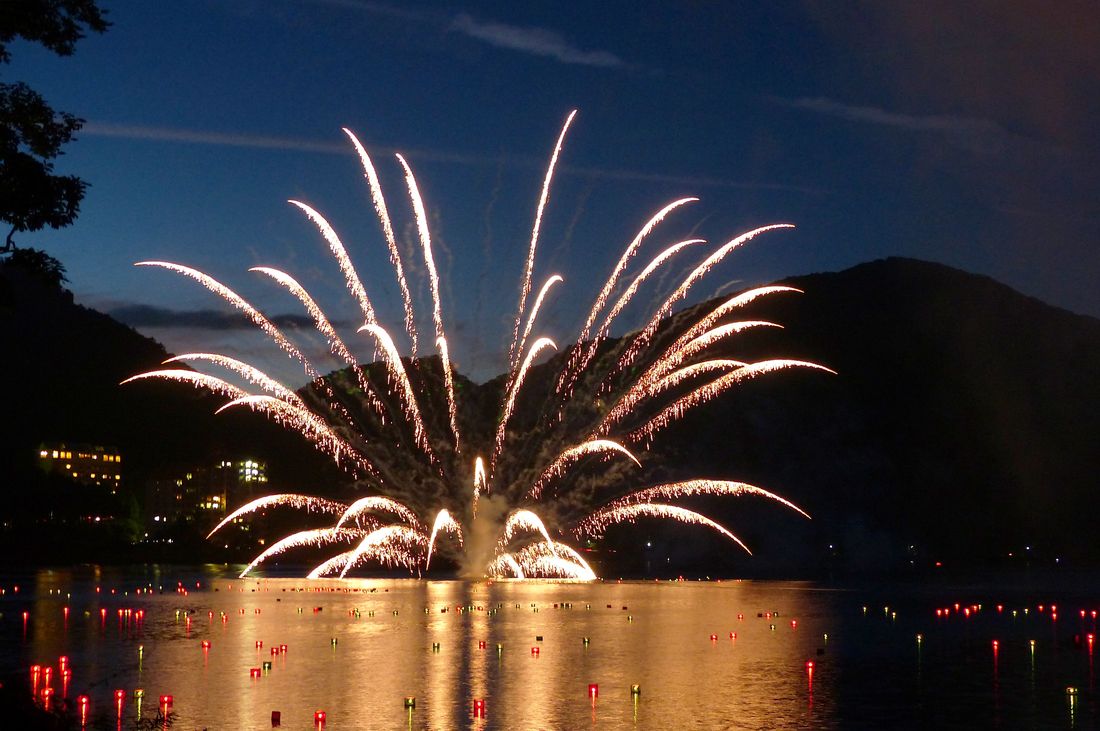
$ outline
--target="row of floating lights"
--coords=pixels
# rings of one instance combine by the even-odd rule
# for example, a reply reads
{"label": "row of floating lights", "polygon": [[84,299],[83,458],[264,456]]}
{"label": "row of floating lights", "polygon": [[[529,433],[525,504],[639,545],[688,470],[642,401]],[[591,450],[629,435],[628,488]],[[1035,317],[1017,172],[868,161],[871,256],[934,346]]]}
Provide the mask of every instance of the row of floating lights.
{"label": "row of floating lights", "polygon": [[[51,686],[52,667],[35,664],[30,667],[30,676],[32,697],[40,699],[44,708],[49,711],[56,690]],[[71,680],[72,674],[68,656],[59,656],[58,662],[62,683],[62,697],[68,697],[68,686]],[[82,729],[87,724],[91,701],[88,695],[79,695],[76,700],[80,715]],[[118,689],[113,693],[118,721],[121,722],[126,694],[126,690]],[[159,697],[159,704],[163,715],[167,715],[174,702],[173,695],[164,694]],[[141,704],[144,697],[144,689],[138,688],[133,691],[133,696],[138,706],[138,717],[141,713]],[[43,687],[39,689],[40,680]]]}
{"label": "row of floating lights", "polygon": [[[454,608],[459,613],[477,610],[478,611],[485,611],[482,606],[467,605],[467,606],[458,605]],[[757,614],[758,618],[770,619],[779,616],[779,612],[761,612]],[[475,701],[475,711],[480,711],[479,715],[484,716],[484,701]],[[598,685],[592,684],[589,689],[589,693],[593,698],[598,697]],[[286,651],[286,646],[283,645],[277,648],[271,648],[272,655],[276,655]],[[553,603],[555,609],[560,608],[564,609],[573,607],[571,603]],[[334,589],[329,591],[341,591],[345,593],[364,591],[355,587],[354,589],[343,588],[341,589]],[[811,677],[811,686],[812,684],[813,661],[807,661],[806,666],[808,672]],[[636,697],[640,694],[640,687],[635,685],[631,687],[631,695]],[[324,711],[318,711],[315,719],[323,724],[325,716]],[[253,677],[259,677],[260,673],[260,668],[250,668],[250,675]],[[210,640],[204,640],[201,644],[204,652],[210,650]],[[540,654],[540,649],[536,646],[531,648],[532,655],[537,656]],[[191,622],[190,613],[184,615],[189,630]],[[358,609],[348,611],[357,618],[361,615]],[[228,622],[228,616],[222,611],[221,618],[223,623]],[[791,620],[791,629],[797,628],[797,620]],[[269,670],[271,665],[270,661],[263,663],[265,670]],[[587,648],[590,641],[588,637],[584,637],[583,642]],[[479,649],[485,649],[485,641],[479,641]],[[498,654],[503,651],[503,645],[497,643]],[[181,583],[177,589],[181,593],[186,593]],[[531,604],[532,611],[538,612],[538,608],[536,604]],[[433,650],[439,652],[439,643],[434,643]],[[740,620],[744,620],[744,614],[739,613],[736,617]],[[337,643],[336,638],[331,638],[331,644],[335,647]],[[731,631],[730,639],[736,639],[736,633]],[[208,616],[213,622],[213,611],[209,611]],[[488,612],[493,613],[498,610],[503,605],[498,605],[497,610],[491,609]],[[412,705],[406,707],[415,707],[415,699],[411,698]],[[316,613],[322,609],[320,607],[316,607],[312,610]],[[257,641],[256,646],[262,648],[262,641]],[[244,608],[240,608],[238,613],[245,614]],[[711,635],[711,640],[716,640],[718,635]],[[591,610],[591,605],[586,603],[585,608]],[[176,616],[178,621],[180,612],[177,609]],[[448,608],[444,607],[439,611],[446,612]],[[369,616],[374,616],[374,611],[369,611]],[[123,610],[119,610],[120,617],[124,614]],[[628,615],[628,621],[632,621],[633,617]],[[612,608],[612,604],[606,604],[607,608]],[[298,613],[302,613],[302,608],[298,607]],[[319,588],[310,590],[318,591],[322,591],[322,589]],[[260,613],[260,609],[256,608],[255,613]],[[771,629],[775,630],[775,625],[771,624]],[[623,605],[622,609],[626,610],[629,608]],[[520,608],[520,604],[515,604],[516,608]],[[394,609],[394,616],[399,613]],[[307,591],[302,589],[297,589],[297,591]],[[430,611],[427,607],[425,613]],[[130,610],[124,612],[128,615]],[[138,611],[143,615],[143,610]],[[102,614],[107,610],[101,610]],[[542,640],[539,636],[538,640]]]}
{"label": "row of floating lights", "polygon": [[[956,601],[952,606],[938,607],[934,610],[936,618],[941,619],[951,618],[953,610],[955,616],[968,620],[978,615],[984,607],[981,603],[966,605]],[[1066,686],[1065,693],[1070,710],[1072,724],[1080,690],[1075,686]],[[1043,614],[1048,608],[1051,621],[1055,623],[1058,619],[1058,605],[1052,604],[1035,604],[1036,614]],[[1087,648],[1091,669],[1096,636],[1095,632],[1084,633],[1084,644]],[[1091,618],[1094,626],[1100,612],[1082,608],[1077,612],[1082,623]],[[997,639],[991,639],[991,646],[994,663],[994,673],[997,672],[1001,642]],[[1021,614],[1025,617],[1029,617],[1031,608],[1026,606],[1019,609],[1010,609],[1012,620],[1017,619]],[[1034,663],[1038,640],[1028,639],[1028,648],[1032,663]],[[896,619],[896,611],[892,611],[888,605],[882,609],[892,620]],[[924,635],[919,632],[916,636],[916,643],[919,651],[924,641]],[[997,614],[1004,614],[1006,605],[1000,603],[995,606]],[[1081,633],[1074,636],[1075,645],[1082,645]],[[807,667],[811,675],[812,688],[812,662],[808,662]],[[865,604],[862,608],[863,615],[867,615],[868,608]]]}

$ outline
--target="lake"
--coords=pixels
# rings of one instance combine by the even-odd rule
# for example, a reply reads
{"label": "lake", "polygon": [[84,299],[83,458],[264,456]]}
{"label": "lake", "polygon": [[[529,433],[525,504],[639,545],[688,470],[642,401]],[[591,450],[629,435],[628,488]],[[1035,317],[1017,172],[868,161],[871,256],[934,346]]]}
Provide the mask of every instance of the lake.
{"label": "lake", "polygon": [[[1041,588],[1022,580],[859,587],[788,581],[656,582],[477,582],[398,579],[324,580],[234,578],[232,567],[43,570],[0,579],[0,672],[29,688],[32,664],[51,668],[55,698],[89,695],[92,718],[116,728],[115,689],[125,690],[122,728],[129,728],[140,713],[135,691],[142,688],[141,715],[156,715],[159,696],[171,694],[177,729],[268,729],[277,710],[283,729],[315,729],[314,712],[325,711],[325,729],[477,729],[1094,728],[1098,722],[1093,656],[1098,583],[1070,576]],[[72,678],[62,687],[60,656],[67,656]]]}

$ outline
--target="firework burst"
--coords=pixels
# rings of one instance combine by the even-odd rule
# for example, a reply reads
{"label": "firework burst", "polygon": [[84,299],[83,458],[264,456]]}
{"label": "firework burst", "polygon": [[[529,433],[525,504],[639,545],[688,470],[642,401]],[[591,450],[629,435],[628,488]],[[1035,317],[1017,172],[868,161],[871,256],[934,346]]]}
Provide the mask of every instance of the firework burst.
{"label": "firework burst", "polygon": [[[708,252],[655,308],[636,333],[616,341],[609,338],[613,323],[657,271],[707,242],[697,238],[668,245],[631,276],[631,262],[664,219],[697,198],[676,199],[651,216],[628,245],[596,297],[577,340],[555,361],[561,370],[550,376],[537,361],[556,346],[546,337],[533,337],[540,308],[563,276],[550,275],[530,304],[538,238],[558,159],[576,112],[571,112],[551,153],[534,217],[497,416],[486,430],[461,400],[463,385],[450,360],[426,207],[408,161],[398,154],[430,293],[436,357],[417,360],[418,335],[413,300],[405,273],[416,268],[403,261],[377,172],[365,148],[350,130],[344,130],[358,154],[401,294],[404,335],[412,352],[404,361],[390,331],[384,327],[342,240],[323,215],[305,202],[290,200],[316,227],[334,257],[363,318],[359,333],[381,359],[379,366],[360,364],[310,294],[289,274],[266,267],[252,268],[296,296],[344,370],[323,377],[303,353],[263,314],[225,285],[195,269],[167,262],[140,262],[191,278],[238,309],[301,366],[312,382],[295,392],[252,365],[215,353],[192,353],[171,359],[220,369],[225,377],[172,367],[139,374],[125,381],[154,378],[186,383],[229,399],[223,408],[247,407],[297,432],[347,470],[371,494],[347,503],[307,495],[283,494],[264,496],[232,511],[209,535],[254,512],[286,508],[332,516],[328,526],[298,531],[271,544],[244,569],[243,576],[269,558],[298,547],[355,544],[315,567],[309,577],[344,576],[362,565],[401,566],[418,573],[429,569],[433,555],[446,554],[469,574],[518,579],[540,577],[592,580],[597,576],[586,560],[560,537],[599,538],[610,525],[658,518],[709,528],[749,552],[738,536],[706,515],[669,502],[691,496],[759,496],[808,517],[802,509],[775,493],[741,482],[705,478],[641,487],[623,469],[644,477],[645,463],[637,455],[671,422],[750,378],[793,367],[833,372],[815,363],[785,358],[751,362],[715,357],[713,349],[746,330],[780,326],[766,321],[734,319],[738,310],[760,297],[796,289],[778,286],[756,288],[728,299],[684,327],[668,321],[674,306],[730,252],[767,231],[791,227],[781,223],[751,230]],[[607,464],[602,498],[571,495],[571,476]],[[522,394],[537,370],[546,395],[533,423]],[[674,328],[671,345],[659,345],[661,327]],[[512,428],[517,411],[524,412],[523,426]]]}

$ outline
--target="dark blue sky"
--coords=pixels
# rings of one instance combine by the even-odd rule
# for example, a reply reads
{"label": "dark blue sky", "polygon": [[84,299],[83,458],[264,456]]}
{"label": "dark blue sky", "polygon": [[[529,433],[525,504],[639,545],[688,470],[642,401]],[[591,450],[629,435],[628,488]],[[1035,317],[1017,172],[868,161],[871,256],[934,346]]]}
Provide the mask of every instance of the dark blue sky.
{"label": "dark blue sky", "polygon": [[[297,276],[354,342],[355,309],[319,234],[285,199],[299,197],[322,211],[341,234],[390,330],[400,331],[400,303],[357,159],[339,129],[353,128],[375,157],[403,245],[416,244],[395,151],[407,154],[427,202],[443,281],[445,317],[459,369],[482,379],[500,370],[545,163],[566,113],[581,110],[563,151],[536,262],[536,286],[554,271],[566,277],[538,330],[562,342],[574,337],[584,311],[626,244],[654,210],[685,194],[702,200],[672,215],[637,261],[692,232],[717,246],[751,226],[792,221],[799,228],[767,235],[729,259],[693,292],[693,300],[787,275],[842,268],[891,254],[918,257],[993,276],[1028,294],[1078,312],[1100,316],[1100,10],[1095,2],[780,2],[384,4],[354,0],[184,0],[172,3],[105,1],[113,28],[81,43],[72,59],[17,43],[5,77],[28,81],[56,105],[89,121],[58,167],[92,183],[76,225],[20,238],[63,259],[79,302],[121,314],[175,351],[218,348],[300,381],[274,348],[219,316],[229,309],[194,283],[165,272],[131,267],[136,260],[162,258],[198,267],[232,286],[269,314],[299,313],[298,303],[246,268],[270,264]],[[431,330],[427,289],[419,287],[420,330]]]}

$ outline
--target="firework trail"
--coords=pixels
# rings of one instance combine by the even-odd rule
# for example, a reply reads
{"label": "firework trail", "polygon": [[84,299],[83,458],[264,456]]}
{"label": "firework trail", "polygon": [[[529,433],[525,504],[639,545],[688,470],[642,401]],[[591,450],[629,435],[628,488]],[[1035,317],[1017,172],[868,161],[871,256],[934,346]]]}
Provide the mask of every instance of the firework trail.
{"label": "firework trail", "polygon": [[483,459],[479,456],[475,460],[472,503],[471,506],[472,517],[476,520],[479,498],[481,493],[487,491],[487,478]]}
{"label": "firework trail", "polygon": [[793,228],[792,224],[775,224],[755,229],[741,235],[730,241],[715,252],[694,269],[683,281],[680,285],[661,305],[641,332],[636,336],[620,361],[616,370],[620,371],[630,364],[634,359],[649,342],[663,318],[669,314],[676,303],[685,297],[692,286],[732,251],[762,233],[782,228]]}
{"label": "firework trail", "polygon": [[701,353],[714,344],[732,335],[738,334],[749,329],[766,327],[781,328],[782,326],[766,321],[738,321],[719,326],[711,329],[681,345],[675,342],[667,356],[658,361],[646,374],[645,378],[656,379],[663,377],[679,366],[685,361]]}
{"label": "firework trail", "polygon": [[[762,296],[780,292],[801,292],[793,288],[780,286],[758,288],[733,297],[722,303],[682,334],[634,382],[600,423],[594,434],[605,433],[610,426],[629,413],[640,402],[694,373],[684,370],[678,379],[662,380],[685,361],[727,337],[755,327],[782,327],[776,324],[764,321],[742,321],[714,327],[716,323],[731,312]],[[708,365],[695,369],[695,373],[716,368],[741,367],[749,364],[738,361],[726,360],[722,361],[710,361]]]}
{"label": "firework trail", "polygon": [[602,439],[594,439],[567,449],[559,454],[555,461],[546,468],[527,493],[527,497],[532,500],[538,500],[547,484],[563,475],[568,467],[585,456],[596,454],[608,454],[617,452],[625,456],[641,469],[641,464],[631,452],[620,444],[612,440]]}
{"label": "firework trail", "polygon": [[363,531],[347,529],[337,527],[300,531],[278,541],[260,554],[239,574],[239,578],[243,578],[258,565],[268,558],[292,548],[309,545],[317,547],[342,541],[350,542],[362,536]]}
{"label": "firework trail", "polygon": [[651,261],[647,266],[632,282],[616,302],[596,332],[594,341],[590,346],[585,358],[584,364],[590,361],[598,346],[598,341],[609,334],[611,323],[631,301],[640,286],[650,275],[682,249],[692,245],[706,243],[704,239],[691,239],[676,244],[667,248]]}
{"label": "firework trail", "polygon": [[291,276],[279,270],[267,267],[252,267],[249,271],[265,274],[283,286],[301,302],[314,321],[316,329],[324,336],[331,352],[341,358],[346,364],[355,366],[357,362],[335,330],[322,310],[304,288]]}
{"label": "firework trail", "polygon": [[347,507],[337,522],[335,527],[339,528],[350,520],[355,520],[357,524],[364,513],[375,511],[394,514],[406,522],[411,528],[424,530],[414,511],[398,501],[382,496],[369,496],[357,500]]}
{"label": "firework trail", "polygon": [[411,354],[415,357],[418,352],[418,341],[411,295],[404,272],[391,221],[377,174],[369,156],[357,137],[347,128],[343,128],[356,150],[362,164],[371,194],[373,205],[382,227],[394,272],[400,288],[405,314],[405,328],[411,344]]}
{"label": "firework trail", "polygon": [[457,418],[457,406],[454,396],[454,384],[448,345],[445,338],[439,337],[436,343],[442,363],[446,389],[448,394],[448,415],[450,428],[453,440],[455,454],[461,454],[461,448]]}
{"label": "firework trail", "polygon": [[425,571],[430,566],[430,562],[433,551],[436,538],[440,532],[450,532],[454,534],[461,545],[462,541],[462,530],[460,525],[450,514],[446,509],[441,509],[435,519],[430,536],[428,540],[427,557],[425,563]]}
{"label": "firework trail", "polygon": [[626,505],[618,507],[608,507],[594,513],[579,523],[575,531],[578,535],[587,534],[597,537],[602,536],[608,526],[624,522],[635,522],[638,518],[649,517],[674,520],[683,523],[710,527],[736,543],[751,555],[751,551],[740,539],[723,526],[701,514],[681,507],[665,504],[644,503]]}
{"label": "firework trail", "polygon": [[510,554],[498,554],[486,567],[486,575],[495,578],[505,578],[509,577],[517,579],[525,579],[526,575],[517,560]]}
{"label": "firework trail", "polygon": [[367,535],[356,548],[349,552],[340,573],[340,578],[344,578],[348,571],[353,568],[361,561],[367,558],[379,561],[387,566],[403,565],[411,568],[415,567],[419,551],[424,547],[424,537],[422,532],[400,525],[391,525],[378,528]]}
{"label": "firework trail", "polygon": [[696,479],[659,485],[637,491],[624,496],[610,503],[607,507],[622,507],[653,502],[658,499],[664,500],[698,495],[723,496],[757,495],[780,503],[809,519],[810,515],[793,503],[776,494],[753,485],[741,482],[720,480]]}
{"label": "firework trail", "polygon": [[518,349],[521,353],[526,346],[526,342],[531,332],[545,298],[553,286],[564,281],[562,276],[555,274],[548,279],[540,290],[533,305],[525,326],[519,341]]}
{"label": "firework trail", "polygon": [[343,244],[334,230],[325,218],[314,209],[304,203],[291,199],[289,203],[303,211],[306,215],[318,228],[338,263],[345,277],[347,286],[357,301],[368,324],[373,324],[377,321],[375,311],[372,304]]}
{"label": "firework trail", "polygon": [[[791,287],[774,285],[750,290],[730,298],[715,308],[697,323],[682,334],[666,352],[673,353],[678,351],[713,328],[721,319],[729,314],[734,310],[740,308],[761,297],[774,293],[785,292],[802,293],[802,291]],[[762,324],[780,327],[771,323]]]}
{"label": "firework trail", "polygon": [[498,552],[502,552],[512,541],[519,532],[532,532],[539,533],[547,543],[554,543],[543,522],[534,512],[524,509],[512,511],[506,520],[498,544]]}
{"label": "firework trail", "polygon": [[619,278],[643,241],[664,218],[675,209],[686,204],[698,201],[698,198],[689,197],[674,201],[657,212],[642,228],[620,258],[597,297],[590,311],[569,357],[569,362],[559,378],[557,388],[558,393],[570,394],[577,377],[587,363],[582,364],[581,355],[596,319],[605,306]]}
{"label": "firework trail", "polygon": [[[385,376],[377,386],[308,292],[290,274],[268,267],[253,267],[298,298],[333,353],[356,377],[358,396],[334,388],[355,388],[348,378],[323,377],[271,321],[225,285],[195,269],[158,260],[138,264],[165,268],[193,279],[239,310],[303,367],[313,383],[294,392],[251,364],[217,353],[190,353],[167,360],[213,365],[262,392],[255,394],[222,378],[184,369],[161,369],[135,375],[123,383],[153,378],[188,384],[229,399],[218,411],[244,405],[299,433],[343,466],[370,479],[373,494],[347,503],[293,493],[264,496],[235,509],[210,532],[208,538],[240,518],[272,508],[287,507],[334,516],[330,526],[301,530],[276,541],[253,560],[241,576],[288,549],[358,542],[314,567],[308,578],[347,574],[366,562],[427,572],[441,533],[454,534],[465,575],[522,578],[596,579],[592,566],[558,535],[601,536],[610,525],[654,518],[707,527],[749,551],[738,537],[708,516],[668,502],[691,497],[762,497],[809,517],[803,509],[772,491],[733,480],[695,479],[641,487],[618,477],[626,459],[645,477],[647,468],[631,451],[690,410],[755,377],[793,367],[835,373],[811,362],[781,358],[749,363],[712,351],[746,330],[781,327],[765,320],[726,321],[727,317],[762,296],[800,290],[778,285],[759,287],[726,299],[685,329],[657,331],[691,287],[734,250],[761,233],[790,225],[763,226],[732,239],[706,256],[658,306],[639,331],[619,341],[609,340],[612,326],[655,273],[663,281],[675,256],[706,241],[694,238],[665,247],[636,274],[626,271],[644,242],[671,212],[698,199],[679,198],[652,215],[626,248],[594,300],[576,343],[559,359],[552,359],[531,379],[537,357],[557,346],[547,337],[533,337],[538,316],[550,291],[565,280],[558,273],[548,277],[528,310],[537,246],[554,172],[575,111],[565,121],[545,172],[520,285],[520,295],[497,417],[468,440],[460,441],[458,399],[442,314],[439,282],[425,207],[410,165],[398,154],[421,248],[442,372],[442,397],[430,370],[417,366],[417,339],[412,296],[405,272],[417,270],[413,247],[403,262],[377,172],[364,146],[344,128],[359,157],[401,291],[405,329],[412,346],[411,373],[380,321],[343,243],[329,222],[308,204],[290,201],[318,227],[366,321],[358,330],[371,336]],[[522,390],[530,379],[543,388],[546,410],[519,430],[508,432]],[[602,478],[572,476],[580,464],[609,463]],[[594,510],[587,502],[598,489],[607,502]],[[379,418],[361,419],[348,408],[362,408]],[[549,527],[537,510],[550,507]],[[463,411],[463,425],[480,423]],[[582,483],[587,497],[570,493]],[[477,452],[487,444],[489,458]]]}
{"label": "firework trail", "polygon": [[365,330],[374,336],[380,348],[392,379],[400,385],[406,417],[413,428],[414,438],[417,444],[425,453],[432,462],[436,460],[427,437],[427,432],[425,424],[421,416],[415,393],[399,354],[390,337],[386,331],[378,325],[369,324],[363,326],[360,331]]}
{"label": "firework trail", "polygon": [[[251,365],[223,355],[207,353],[189,353],[166,359],[163,364],[184,361],[207,361],[223,367],[234,372],[243,377],[249,382],[292,405],[305,408],[305,404],[297,394]],[[234,398],[245,395],[245,393],[234,387]],[[163,377],[163,372],[152,372],[144,376],[156,375]],[[203,376],[193,372],[191,376]],[[127,383],[137,376],[122,382]]]}
{"label": "firework trail", "polygon": [[590,581],[597,579],[596,575],[589,565],[574,549],[560,542],[539,542],[527,546],[511,555],[526,576],[539,576]]}
{"label": "firework trail", "polygon": [[215,414],[237,406],[246,406],[267,416],[279,423],[289,425],[310,440],[322,451],[331,455],[338,464],[348,462],[377,480],[382,480],[376,468],[345,440],[333,432],[325,421],[306,409],[297,407],[270,396],[258,395],[247,395],[232,400],[219,408]]}
{"label": "firework trail", "polygon": [[556,349],[555,344],[548,338],[540,338],[532,346],[520,369],[518,370],[509,390],[496,433],[493,450],[493,455],[490,461],[490,472],[491,474],[503,447],[507,425],[514,408],[517,395],[523,384],[524,379],[534,360],[546,348]]}
{"label": "firework trail", "polygon": [[557,162],[566,134],[578,111],[572,110],[563,125],[546,171],[533,225],[528,254],[523,274],[521,278],[521,289],[511,344],[509,351],[509,370],[514,371],[522,352],[518,343],[519,330],[526,307],[526,301],[530,292],[536,249],[544,210],[549,198],[549,190]]}
{"label": "firework trail", "polygon": [[433,320],[435,325],[436,343],[440,350],[445,383],[450,424],[455,445],[457,450],[460,441],[457,424],[457,408],[455,400],[453,377],[450,361],[447,356],[446,339],[442,318],[439,281],[432,252],[430,232],[428,227],[425,209],[412,170],[404,158],[398,154],[397,158],[406,173],[406,182],[413,207],[424,255],[426,269],[428,273],[433,306]]}
{"label": "firework trail", "polygon": [[770,360],[745,366],[696,389],[672,403],[638,429],[630,433],[629,438],[633,443],[651,436],[682,416],[689,410],[708,401],[733,386],[745,380],[778,370],[797,367],[815,369],[836,375],[835,371],[811,362],[791,360]]}
{"label": "firework trail", "polygon": [[313,496],[287,493],[264,496],[251,501],[233,511],[214,527],[206,536],[209,539],[219,530],[236,519],[248,514],[274,507],[289,507],[310,512],[318,512],[336,514],[342,514],[347,506],[339,502]]}
{"label": "firework trail", "polygon": [[366,378],[357,361],[332,326],[327,317],[306,290],[291,276],[281,271],[266,267],[254,267],[249,270],[267,275],[286,288],[300,301],[314,320],[316,329],[325,337],[331,352],[343,360],[355,374],[360,388],[366,396],[372,409],[380,417],[385,418],[385,409],[374,388]]}
{"label": "firework trail", "polygon": [[230,397],[235,399],[248,395],[245,391],[221,379],[194,371],[178,369],[162,369],[135,375],[122,381],[119,385],[123,385],[148,378],[157,378],[189,384],[196,387],[205,388],[216,394]]}
{"label": "firework trail", "polygon": [[211,277],[195,269],[174,263],[159,261],[141,261],[134,266],[152,266],[164,268],[194,279],[212,292],[220,296],[242,312],[276,342],[279,347],[300,362],[311,379],[319,379],[320,375],[297,348],[286,338],[276,326],[235,292]]}

